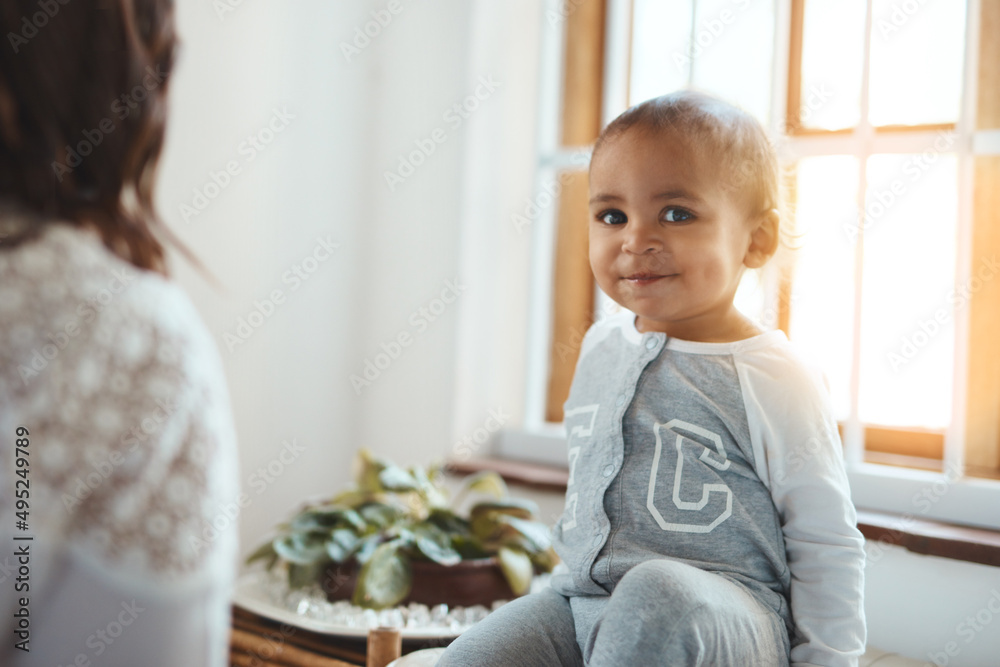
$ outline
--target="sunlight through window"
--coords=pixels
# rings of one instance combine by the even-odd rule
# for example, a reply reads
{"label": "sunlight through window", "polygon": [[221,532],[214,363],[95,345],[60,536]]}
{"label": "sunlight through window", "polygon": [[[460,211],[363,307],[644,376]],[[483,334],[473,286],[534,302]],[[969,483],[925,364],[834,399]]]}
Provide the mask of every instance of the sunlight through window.
{"label": "sunlight through window", "polygon": [[854,298],[854,239],[857,233],[858,217],[855,203],[858,178],[857,159],[850,156],[826,156],[800,160],[797,172],[798,202],[795,215],[795,264],[790,310],[789,336],[809,359],[821,364],[830,386],[836,417],[841,420],[846,419],[850,411],[850,382],[852,354]]}
{"label": "sunlight through window", "polygon": [[871,69],[869,91],[869,120],[874,126],[893,125],[910,125],[957,122],[959,115],[962,85],[962,67],[965,44],[966,3],[956,0],[948,2],[900,3],[893,0],[874,0],[871,42]]}
{"label": "sunlight through window", "polygon": [[866,0],[842,0],[838,2],[806,2],[803,31],[801,123],[803,127],[827,130],[837,130],[855,126],[860,118],[860,94],[863,69],[864,33]]}
{"label": "sunlight through window", "polygon": [[900,426],[945,428],[950,420],[954,346],[954,322],[958,312],[953,298],[957,231],[957,162],[953,154],[935,155],[931,163],[925,155],[874,155],[868,159],[861,334],[860,419],[866,423]]}

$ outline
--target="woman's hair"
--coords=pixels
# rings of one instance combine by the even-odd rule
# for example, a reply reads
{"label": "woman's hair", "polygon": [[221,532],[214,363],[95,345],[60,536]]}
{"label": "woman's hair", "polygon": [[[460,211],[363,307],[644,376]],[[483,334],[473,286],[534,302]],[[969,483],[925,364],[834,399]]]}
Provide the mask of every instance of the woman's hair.
{"label": "woman's hair", "polygon": [[164,140],[167,86],[176,51],[172,0],[102,0],[96,3],[79,0],[5,0],[0,6],[0,80],[0,199],[30,213],[31,224],[27,234],[2,244],[9,247],[37,235],[47,224],[64,223],[97,229],[109,250],[138,267],[165,273],[164,249],[154,231],[173,238],[154,210],[153,193],[156,170]]}
{"label": "woman's hair", "polygon": [[747,206],[749,215],[756,215],[781,207],[778,159],[772,143],[760,123],[748,113],[729,103],[700,92],[681,90],[643,102],[626,110],[604,129],[596,141],[593,154],[597,154],[605,142],[633,128],[655,131],[670,130],[695,153],[705,157],[723,180],[723,189],[743,199]]}

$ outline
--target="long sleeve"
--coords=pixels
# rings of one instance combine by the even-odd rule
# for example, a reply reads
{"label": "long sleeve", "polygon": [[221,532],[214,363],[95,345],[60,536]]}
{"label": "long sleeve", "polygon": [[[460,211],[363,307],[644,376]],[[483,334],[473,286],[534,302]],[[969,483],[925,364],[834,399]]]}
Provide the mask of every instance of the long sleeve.
{"label": "long sleeve", "polygon": [[[236,517],[225,511],[237,499],[235,434],[218,350],[187,297],[170,281],[117,260],[91,233],[59,226],[13,251],[0,253],[0,508],[4,518],[13,516],[15,428],[27,429],[30,490],[30,590],[15,594],[13,576],[0,580],[5,628],[21,595],[29,599],[31,623],[30,654],[4,645],[0,662],[14,667],[48,664],[163,667],[178,665],[220,667],[226,664],[229,626],[229,598],[236,560]],[[0,538],[12,545],[13,520],[0,523]]]}
{"label": "long sleeve", "polygon": [[863,603],[864,541],[856,526],[856,512],[851,500],[838,432],[820,375],[811,371],[793,357],[777,354],[759,356],[740,370],[759,475],[768,486],[781,520],[791,579],[791,608],[796,630],[792,639],[791,662],[793,666],[854,667],[865,648],[866,634]]}

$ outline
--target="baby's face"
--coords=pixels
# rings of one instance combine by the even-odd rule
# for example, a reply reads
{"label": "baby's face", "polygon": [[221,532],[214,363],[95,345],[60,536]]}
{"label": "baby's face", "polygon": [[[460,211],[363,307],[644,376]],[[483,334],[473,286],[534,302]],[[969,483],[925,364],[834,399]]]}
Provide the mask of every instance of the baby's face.
{"label": "baby's face", "polygon": [[743,206],[722,188],[723,176],[704,158],[693,154],[670,133],[633,128],[605,142],[592,162],[590,176],[590,260],[597,282],[608,296],[637,315],[636,326],[641,331],[659,331],[687,340],[722,341],[746,338],[747,322],[733,306],[733,298],[743,270],[753,230]]}

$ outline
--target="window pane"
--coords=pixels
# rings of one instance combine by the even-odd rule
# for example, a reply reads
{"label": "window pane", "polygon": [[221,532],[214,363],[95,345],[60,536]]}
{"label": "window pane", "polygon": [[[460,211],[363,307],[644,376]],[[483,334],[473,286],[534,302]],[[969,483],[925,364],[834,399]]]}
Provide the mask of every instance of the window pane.
{"label": "window pane", "polygon": [[777,329],[778,324],[777,312],[766,308],[766,291],[760,270],[748,270],[744,272],[734,298],[734,305],[741,313],[758,323],[765,330]]}
{"label": "window pane", "polygon": [[857,159],[849,156],[826,156],[804,159],[799,163],[797,173],[796,239],[795,266],[790,308],[790,337],[809,359],[821,365],[829,381],[837,420],[847,419],[850,409],[850,376],[852,357],[854,294],[854,231],[856,227],[858,167]]}
{"label": "window pane", "polygon": [[841,0],[836,2],[807,2],[805,6],[803,38],[801,104],[801,123],[803,127],[830,130],[849,128],[857,125],[860,119],[860,94],[863,69],[866,0]]}
{"label": "window pane", "polygon": [[862,301],[860,417],[865,423],[934,428],[945,428],[950,420],[953,377],[954,323],[957,310],[953,303],[957,228],[957,162],[953,154],[937,154],[928,166],[928,152],[921,155],[874,155],[868,160]]}
{"label": "window pane", "polygon": [[694,32],[685,43],[693,43],[690,53],[692,64],[692,82],[694,86],[739,105],[767,126],[770,117],[775,18],[774,1],[752,0],[699,0],[696,4]]}
{"label": "window pane", "polygon": [[956,122],[959,117],[965,37],[966,2],[959,0],[944,2],[901,3],[896,0],[874,0],[872,25],[869,118],[874,126]]}
{"label": "window pane", "polygon": [[685,87],[689,82],[691,58],[687,47],[690,41],[692,20],[692,0],[664,2],[660,0],[635,0],[633,14],[632,60],[630,78],[630,105]]}

